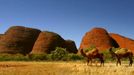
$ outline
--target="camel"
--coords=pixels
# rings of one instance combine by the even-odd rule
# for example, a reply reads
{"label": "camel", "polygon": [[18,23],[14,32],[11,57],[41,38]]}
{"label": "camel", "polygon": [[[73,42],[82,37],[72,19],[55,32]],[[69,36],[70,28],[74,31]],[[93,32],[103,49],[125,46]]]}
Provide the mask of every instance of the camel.
{"label": "camel", "polygon": [[104,67],[104,58],[102,53],[99,53],[98,49],[93,50],[86,53],[82,50],[84,49],[80,49],[80,53],[83,54],[81,55],[87,58],[87,64],[88,66],[90,61],[91,64],[89,65],[92,65],[92,59],[94,59],[98,58],[101,64],[100,63],[100,67],[102,64]]}
{"label": "camel", "polygon": [[132,61],[133,53],[130,51],[126,51],[123,53],[114,52],[111,47],[109,50],[109,51],[113,59],[115,57],[117,60],[116,66],[118,66],[118,62],[121,66],[121,58],[128,58],[130,62],[129,65],[130,66],[132,66],[133,60]]}

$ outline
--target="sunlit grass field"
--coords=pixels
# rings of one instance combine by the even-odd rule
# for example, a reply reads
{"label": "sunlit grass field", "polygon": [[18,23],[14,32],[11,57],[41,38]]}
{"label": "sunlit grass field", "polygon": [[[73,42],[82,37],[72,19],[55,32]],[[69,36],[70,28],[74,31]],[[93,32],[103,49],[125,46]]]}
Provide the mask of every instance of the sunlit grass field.
{"label": "sunlit grass field", "polygon": [[117,67],[115,64],[116,63],[105,63],[104,68],[103,66],[99,66],[99,64],[94,64],[91,66],[87,66],[85,62],[80,61],[74,62],[61,62],[57,61],[56,63],[56,61],[52,62],[53,61],[49,62],[18,62],[12,61],[8,61],[6,62],[0,62],[0,75],[134,75],[134,66],[130,67],[129,68],[128,64],[124,63],[123,65]]}

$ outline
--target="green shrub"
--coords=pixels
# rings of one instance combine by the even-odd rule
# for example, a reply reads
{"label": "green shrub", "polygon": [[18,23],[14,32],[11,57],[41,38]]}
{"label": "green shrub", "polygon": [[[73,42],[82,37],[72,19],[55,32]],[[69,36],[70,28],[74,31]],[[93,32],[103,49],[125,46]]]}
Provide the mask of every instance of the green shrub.
{"label": "green shrub", "polygon": [[0,61],[28,61],[29,60],[28,57],[21,54],[7,54],[3,53],[5,54],[0,54]]}
{"label": "green shrub", "polygon": [[84,57],[80,55],[76,54],[68,54],[68,60],[80,60],[84,59]]}
{"label": "green shrub", "polygon": [[21,54],[4,54],[6,53],[0,54],[0,61],[43,61],[43,60],[47,61],[51,61],[56,60],[57,61],[58,60],[63,61],[67,61],[82,60],[83,58],[83,57],[79,55],[75,54],[69,54],[66,50],[65,48],[58,47],[57,46],[55,50],[50,53],[52,54],[29,54],[25,56]]}
{"label": "green shrub", "polygon": [[47,54],[31,54],[27,56],[30,58],[28,59],[36,61],[47,60]]}
{"label": "green shrub", "polygon": [[68,55],[68,53],[65,48],[58,47],[57,46],[55,50],[51,52],[52,55],[51,56],[52,60],[61,60]]}

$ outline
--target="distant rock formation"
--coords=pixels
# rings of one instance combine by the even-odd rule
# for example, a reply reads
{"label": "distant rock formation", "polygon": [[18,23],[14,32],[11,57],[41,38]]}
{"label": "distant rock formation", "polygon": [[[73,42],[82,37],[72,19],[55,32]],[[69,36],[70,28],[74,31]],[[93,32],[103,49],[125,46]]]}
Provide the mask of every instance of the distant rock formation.
{"label": "distant rock formation", "polygon": [[38,36],[41,31],[37,29],[29,28],[21,26],[13,26],[9,28],[5,33],[0,40],[0,53],[18,53],[27,54],[32,50],[34,43],[36,40]]}
{"label": "distant rock formation", "polygon": [[134,54],[134,40],[131,39],[120,35],[119,34],[111,33],[110,34],[110,35],[118,44],[120,48],[126,48],[131,50],[131,52],[132,50]]}
{"label": "distant rock formation", "polygon": [[51,51],[55,50],[56,47],[59,47],[66,48],[68,52],[73,53],[78,53],[76,51],[77,49],[74,42],[72,41],[65,41],[61,36],[56,33],[52,32],[44,31],[45,32],[41,32],[33,47],[33,49],[31,53],[32,54],[40,54],[47,53],[51,53]]}
{"label": "distant rock formation", "polygon": [[35,46],[34,44],[33,49],[31,53],[34,54],[40,54],[45,53],[49,53],[54,50],[55,50],[56,47],[63,47],[64,41],[64,39],[60,36],[57,34],[53,32],[52,32],[44,31],[46,32],[41,32],[36,42],[35,41]]}
{"label": "distant rock formation", "polygon": [[115,40],[111,38],[107,31],[103,28],[93,28],[92,30],[86,33],[82,40],[81,44],[80,45],[80,49],[83,48],[88,48],[92,46],[94,46],[100,50],[104,50],[112,47],[118,47],[118,45]]}
{"label": "distant rock formation", "polygon": [[77,53],[78,50],[77,49],[74,41],[70,40],[65,40],[65,44],[66,48],[69,53]]}
{"label": "distant rock formation", "polygon": [[[37,29],[31,28],[20,26],[12,26],[4,33],[6,34],[0,34],[0,53],[10,53],[15,54],[13,53],[30,54],[28,53],[34,54],[51,53],[51,51],[55,50],[56,46],[57,47],[67,48],[65,49],[70,53],[77,53],[77,49],[74,41],[70,40],[65,40],[58,34],[53,32],[45,31],[41,32],[41,31]],[[84,48],[88,48],[92,46],[94,46],[100,50],[105,50],[109,48],[114,47],[126,48],[132,50],[134,54],[134,40],[124,37],[118,34],[112,33],[109,34],[104,28],[93,28],[93,29],[85,34],[81,42],[80,47],[79,49]]]}

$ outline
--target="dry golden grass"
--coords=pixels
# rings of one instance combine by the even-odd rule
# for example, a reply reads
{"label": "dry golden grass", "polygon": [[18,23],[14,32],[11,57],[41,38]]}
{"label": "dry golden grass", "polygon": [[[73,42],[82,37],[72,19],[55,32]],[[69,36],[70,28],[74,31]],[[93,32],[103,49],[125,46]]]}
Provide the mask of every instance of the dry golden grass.
{"label": "dry golden grass", "polygon": [[127,64],[123,64],[122,66],[115,66],[115,63],[106,63],[104,67],[97,66],[93,65],[94,66],[88,66],[83,62],[0,62],[0,75],[134,75],[134,66],[130,67],[127,66]]}

